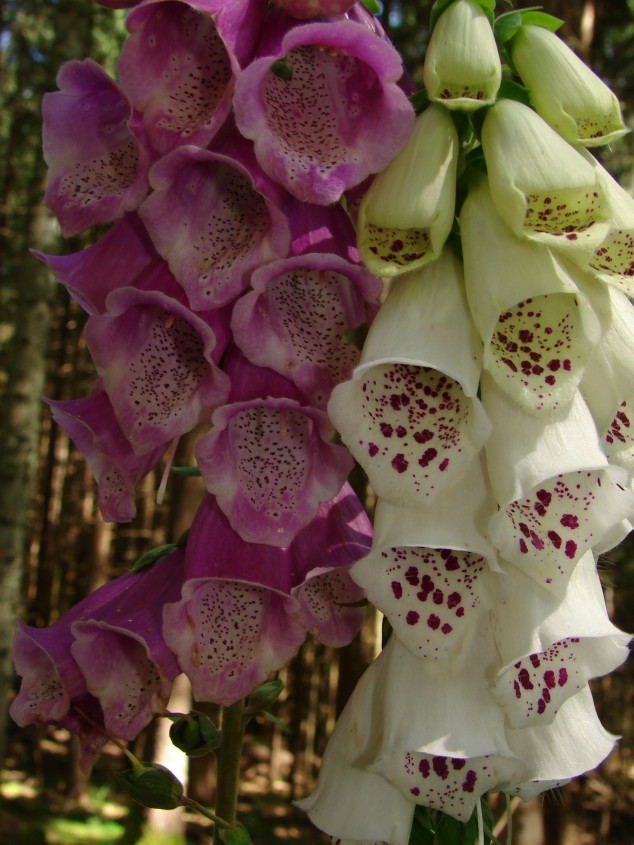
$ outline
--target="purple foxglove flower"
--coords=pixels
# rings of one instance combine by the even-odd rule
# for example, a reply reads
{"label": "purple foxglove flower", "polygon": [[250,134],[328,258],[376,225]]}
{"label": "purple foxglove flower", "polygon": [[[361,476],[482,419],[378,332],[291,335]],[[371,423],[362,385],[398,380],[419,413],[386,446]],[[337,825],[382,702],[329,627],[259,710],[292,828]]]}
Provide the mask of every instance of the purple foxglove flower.
{"label": "purple foxglove flower", "polygon": [[365,302],[378,298],[380,283],[361,268],[337,256],[314,253],[273,262],[255,271],[251,279],[253,290],[241,298],[233,308],[232,325],[235,341],[249,360],[262,367],[268,367],[282,374],[295,383],[316,407],[325,406],[334,385],[349,377],[358,360],[358,351],[354,345],[343,340],[344,333],[367,322]]}
{"label": "purple foxglove flower", "polygon": [[260,174],[256,164],[250,160],[244,140],[232,156],[188,146],[180,148],[155,164],[150,175],[153,191],[141,207],[140,214],[158,251],[167,261],[174,275],[184,289],[193,310],[203,310],[223,305],[234,299],[248,286],[250,273],[262,264],[285,255],[290,243],[289,224],[279,207],[283,199],[281,192]]}
{"label": "purple foxglove flower", "polygon": [[500,509],[490,521],[490,537],[503,558],[518,567],[544,587],[562,593],[577,561],[586,550],[603,544],[607,537],[614,546],[627,534],[629,527],[621,521],[632,518],[634,503],[632,493],[624,488],[627,483],[627,473],[621,468],[608,465],[591,414],[578,391],[566,414],[544,420],[526,414],[506,397],[485,373],[482,383],[482,397],[485,408],[493,424],[493,435],[486,445],[487,465],[494,493]]}
{"label": "purple foxglove flower", "polygon": [[501,65],[498,50],[490,21],[482,6],[475,0],[457,0],[444,8],[433,29],[425,56],[423,75],[426,90],[431,100],[441,103],[447,108],[472,111],[495,102],[502,76]]}
{"label": "purple foxglove flower", "polygon": [[484,344],[484,367],[502,390],[529,412],[556,410],[570,403],[581,379],[584,367],[601,333],[600,325],[585,296],[581,294],[574,278],[543,245],[516,237],[496,213],[486,181],[482,181],[470,191],[462,207],[460,218],[467,295],[472,315]]}
{"label": "purple foxglove flower", "polygon": [[158,290],[168,295],[185,301],[184,293],[156,251],[142,223],[136,214],[128,214],[122,220],[118,221],[94,244],[76,253],[62,256],[52,256],[34,250],[33,254],[47,266],[55,276],[57,281],[65,286],[71,295],[89,315],[105,313],[106,309],[106,300],[110,292],[118,288],[130,286]]}
{"label": "purple foxglove flower", "polygon": [[133,739],[167,701],[171,682],[178,672],[176,660],[161,636],[162,605],[178,596],[182,579],[184,554],[179,549],[157,563],[152,568],[139,573],[129,573],[116,579],[85,598],[49,627],[40,629],[19,625],[14,644],[14,659],[17,673],[23,677],[21,689],[11,706],[10,715],[19,725],[52,723],[61,724],[78,733],[82,742],[82,767],[87,769],[106,740],[97,728],[89,726],[74,707],[79,707],[108,732],[125,739]]}
{"label": "purple foxglove flower", "polygon": [[459,150],[457,131],[448,112],[440,106],[432,105],[416,118],[413,130],[405,147],[382,173],[377,176],[361,201],[357,226],[360,255],[369,270],[381,276],[395,276],[405,272],[411,272],[439,255],[454,223],[456,174]]}
{"label": "purple foxglove flower", "polygon": [[214,328],[176,300],[158,292],[124,288],[112,292],[108,298],[106,314],[92,316],[85,326],[85,336],[97,370],[102,379],[120,425],[135,452],[139,455],[146,454],[208,419],[212,410],[227,399],[230,380],[215,365],[223,350],[222,312],[219,312]]}
{"label": "purple foxglove flower", "polygon": [[100,383],[91,394],[78,400],[45,400],[52,410],[53,417],[83,454],[98,484],[98,501],[101,514],[105,521],[128,522],[136,515],[135,488],[160,460],[167,443],[159,446],[151,451],[140,456],[135,453],[117,421],[109,399]]}
{"label": "purple foxglove flower", "polygon": [[510,52],[513,63],[529,92],[531,101],[539,114],[570,143],[593,147],[608,144],[627,133],[617,98],[608,87],[570,48],[556,33],[542,26],[524,25],[518,31],[511,41]]}
{"label": "purple foxglove flower", "polygon": [[122,86],[138,113],[137,120],[143,125],[155,154],[161,156],[183,144],[194,144],[200,147],[206,147],[224,122],[230,111],[235,78],[242,64],[249,60],[264,15],[265,5],[257,0],[232,0],[231,4],[218,0],[188,0],[184,2],[164,2],[160,0],[145,0],[128,16],[127,25],[130,35],[124,46],[118,62],[118,71]]}
{"label": "purple foxglove flower", "polygon": [[[338,201],[345,190],[363,181],[369,174],[381,171],[402,148],[413,125],[414,114],[406,96],[397,84],[402,72],[401,60],[395,49],[364,26],[349,20],[300,24],[287,32],[274,52],[253,61],[241,74],[236,83],[234,106],[237,125],[242,134],[254,141],[256,154],[263,170],[301,201],[325,205]],[[290,70],[277,76],[274,64],[281,61]]]}
{"label": "purple foxglove flower", "polygon": [[[361,598],[361,592],[347,574],[350,565],[367,552],[371,530],[368,520],[351,488],[346,485],[334,500],[320,507],[316,518],[286,549],[247,543],[233,530],[213,497],[205,496],[192,526],[186,549],[186,577],[181,600],[165,608],[164,635],[190,680],[197,699],[229,704],[248,694],[272,672],[280,668],[294,654],[309,630],[322,642],[341,645],[351,641],[363,620],[359,609],[341,606]],[[210,536],[213,540],[213,548],[210,553]]]}
{"label": "purple foxglove flower", "polygon": [[476,461],[461,483],[441,494],[434,503],[416,508],[403,508],[378,499],[374,523],[374,541],[371,553],[352,567],[351,575],[364,590],[371,603],[384,613],[401,643],[419,657],[430,660],[451,660],[482,616],[504,597],[504,587],[494,550],[484,536],[485,521],[483,515],[492,512],[492,502],[481,463]]}
{"label": "purple foxglove flower", "polygon": [[352,467],[352,460],[345,449],[330,442],[334,434],[334,429],[323,411],[301,404],[293,399],[271,397],[232,403],[217,409],[212,416],[212,430],[197,441],[196,456],[207,489],[214,494],[233,527],[245,541],[284,547],[315,517],[319,504],[332,498],[341,487]]}
{"label": "purple foxglove flower", "polygon": [[490,432],[490,424],[476,396],[480,369],[481,348],[468,312],[459,263],[447,250],[438,260],[397,281],[372,325],[353,379],[334,388],[328,408],[330,416],[353,455],[365,469],[378,496],[405,506],[416,506],[431,500],[444,488],[448,488],[461,476],[480,450]]}
{"label": "purple foxglove flower", "polygon": [[319,17],[330,17],[342,14],[355,5],[355,0],[273,0],[273,5],[295,18],[307,20]]}
{"label": "purple foxglove flower", "polygon": [[289,195],[284,205],[284,211],[291,225],[291,244],[289,253],[291,257],[313,253],[335,254],[355,264],[360,264],[360,259],[356,243],[357,239],[355,228],[349,215],[340,204],[328,206],[317,206],[299,201]]}
{"label": "purple foxglove flower", "polygon": [[[403,836],[402,824],[408,817],[404,808],[396,802],[396,812],[383,812],[386,819],[379,823],[361,796],[346,802],[347,814],[333,807],[337,797],[327,782],[332,777],[338,793],[353,798],[347,776],[356,787],[364,784],[354,770],[381,775],[401,792],[409,802],[440,810],[462,821],[467,821],[481,795],[499,783],[521,775],[526,768],[508,747],[504,734],[504,715],[487,689],[486,668],[497,660],[495,647],[486,625],[479,626],[456,663],[442,664],[421,660],[409,652],[394,635],[360,681],[341,716],[326,750],[316,792],[300,804],[316,824],[333,836],[363,840],[373,835],[366,822],[367,813],[376,824],[374,838],[396,843],[407,843],[409,831]],[[330,755],[343,761],[343,769],[338,776],[333,771]]]}
{"label": "purple foxglove flower", "polygon": [[584,155],[564,140],[532,109],[516,101],[500,98],[488,112],[482,128],[482,144],[493,202],[500,216],[516,235],[529,238],[554,248],[585,255],[589,259],[608,233],[610,211],[602,181]]}
{"label": "purple foxglove flower", "polygon": [[99,65],[88,59],[83,61],[70,61],[63,66],[56,78],[61,91],[45,95],[43,103],[43,133],[44,153],[48,168],[48,185],[45,197],[46,206],[58,217],[64,236],[72,236],[96,224],[109,222],[138,207],[148,190],[147,177],[148,161],[142,148],[128,126],[132,108],[123,93]]}
{"label": "purple foxglove flower", "polygon": [[493,694],[504,709],[513,728],[548,724],[555,718],[563,703],[585,686],[589,679],[607,674],[619,666],[627,657],[630,637],[617,629],[609,620],[593,553],[589,551],[583,555],[573,572],[563,597],[559,599],[537,585],[520,572],[509,571],[507,575],[512,581],[509,597],[495,608],[492,614],[493,631],[504,666],[498,674],[493,689]]}

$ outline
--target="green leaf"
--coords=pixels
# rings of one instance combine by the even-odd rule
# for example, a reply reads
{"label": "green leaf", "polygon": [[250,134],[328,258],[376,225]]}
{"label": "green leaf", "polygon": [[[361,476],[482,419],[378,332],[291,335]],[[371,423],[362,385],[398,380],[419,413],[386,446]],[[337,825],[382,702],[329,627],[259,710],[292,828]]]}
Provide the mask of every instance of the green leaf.
{"label": "green leaf", "polygon": [[434,845],[435,841],[435,832],[430,809],[422,806],[417,806],[415,812],[408,845]]}
{"label": "green leaf", "polygon": [[251,845],[251,839],[249,834],[245,827],[239,824],[229,829],[218,828],[218,836],[225,845]]}
{"label": "green leaf", "polygon": [[172,717],[173,721],[169,733],[172,743],[190,757],[202,756],[220,747],[222,740],[222,733],[207,715],[192,709],[187,715]]}
{"label": "green leaf", "polygon": [[536,8],[525,9],[521,11],[522,21],[523,25],[533,25],[540,26],[554,32],[558,30],[563,25],[564,21],[556,17],[541,11],[541,7],[534,7]]}
{"label": "green leaf", "polygon": [[468,822],[463,823],[445,814],[439,814],[436,824],[436,845],[476,845],[478,838],[478,831],[477,818],[475,810]]}
{"label": "green leaf", "polygon": [[493,830],[495,823],[491,809],[486,800],[481,799],[481,805],[483,818],[484,838],[487,843],[492,842],[496,845],[501,845],[500,841],[493,835]]}
{"label": "green leaf", "polygon": [[499,46],[505,46],[516,34],[522,26],[522,17],[519,11],[513,11],[501,15],[495,20],[494,29],[495,38]]}
{"label": "green leaf", "polygon": [[374,15],[378,15],[381,11],[381,7],[377,1],[378,0],[361,0],[362,5],[370,14]]}
{"label": "green leaf", "polygon": [[140,762],[138,767],[115,773],[115,779],[117,783],[131,798],[144,807],[158,809],[174,809],[181,805],[183,796],[183,786],[173,773],[163,766],[151,763]]}
{"label": "green leaf", "polygon": [[173,466],[170,468],[170,472],[178,476],[195,477],[201,477],[201,472],[198,467],[190,466]]}
{"label": "green leaf", "polygon": [[262,710],[266,710],[278,699],[284,688],[284,683],[278,679],[265,682],[255,688],[248,698],[246,708],[248,714],[252,714]]}
{"label": "green leaf", "polygon": [[169,554],[177,548],[176,544],[171,543],[156,547],[150,550],[137,559],[131,568],[131,572],[138,572],[150,567],[161,559]]}

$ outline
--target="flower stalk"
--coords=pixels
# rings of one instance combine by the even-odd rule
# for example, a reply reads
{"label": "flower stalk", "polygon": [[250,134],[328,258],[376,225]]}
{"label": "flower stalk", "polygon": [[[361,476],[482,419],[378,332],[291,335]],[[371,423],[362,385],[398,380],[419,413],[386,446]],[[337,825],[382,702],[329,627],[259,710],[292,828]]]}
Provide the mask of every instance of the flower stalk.
{"label": "flower stalk", "polygon": [[[226,826],[231,827],[235,824],[237,816],[237,808],[240,774],[240,764],[244,733],[244,712],[245,700],[241,699],[231,705],[223,708],[221,725],[223,733],[223,741],[218,753],[217,783],[216,796],[215,815],[225,820]],[[220,826],[216,825],[214,836],[214,845],[222,845],[220,831],[224,825]]]}

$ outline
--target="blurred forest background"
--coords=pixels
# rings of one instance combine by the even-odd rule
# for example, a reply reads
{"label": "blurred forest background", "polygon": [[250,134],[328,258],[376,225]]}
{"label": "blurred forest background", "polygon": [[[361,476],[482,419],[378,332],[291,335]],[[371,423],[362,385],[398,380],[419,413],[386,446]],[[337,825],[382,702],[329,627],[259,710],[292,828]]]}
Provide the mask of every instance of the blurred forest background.
{"label": "blurred forest background", "polygon": [[[112,772],[126,766],[117,749],[106,750],[88,781],[78,770],[76,744],[65,732],[53,729],[18,730],[7,717],[6,708],[16,688],[9,647],[17,614],[30,625],[48,625],[80,598],[128,568],[148,548],[175,539],[189,524],[202,490],[197,479],[171,478],[164,505],[155,504],[156,477],[149,476],[141,489],[137,518],[130,524],[114,526],[100,520],[91,473],[63,432],[53,424],[40,396],[69,399],[87,394],[93,375],[82,337],[83,313],[28,250],[32,247],[55,254],[77,251],[90,241],[81,237],[62,242],[55,221],[42,205],[45,177],[40,136],[42,95],[55,87],[56,70],[67,59],[91,57],[115,75],[115,61],[125,34],[124,13],[107,10],[88,0],[0,0],[0,427],[0,845],[134,845],[175,845],[212,842],[209,829],[199,818],[157,811],[148,814],[130,803],[114,788]],[[370,613],[359,639],[340,653],[309,641],[281,675],[287,686],[274,712],[290,731],[268,723],[250,723],[243,762],[243,817],[257,845],[283,841],[326,842],[289,803],[311,790],[326,739],[352,687],[379,647],[380,622]],[[515,808],[514,845],[634,845],[634,660],[594,686],[598,709],[606,728],[624,739],[600,770],[549,796]],[[634,112],[634,0],[544,0],[544,10],[566,20],[561,34],[618,94],[630,126]],[[382,19],[419,85],[431,3],[426,0],[384,0]],[[189,781],[189,795],[204,803],[213,804],[213,755],[186,763],[178,751],[172,760],[162,725],[145,731],[134,750],[142,759],[159,759]],[[608,605],[619,628],[634,632],[634,542],[607,555],[601,566]],[[603,162],[630,191],[634,184],[632,136],[603,152]],[[188,710],[188,692],[177,687],[171,710]],[[192,442],[184,442],[176,463],[191,464]],[[511,8],[498,2],[498,14]]]}

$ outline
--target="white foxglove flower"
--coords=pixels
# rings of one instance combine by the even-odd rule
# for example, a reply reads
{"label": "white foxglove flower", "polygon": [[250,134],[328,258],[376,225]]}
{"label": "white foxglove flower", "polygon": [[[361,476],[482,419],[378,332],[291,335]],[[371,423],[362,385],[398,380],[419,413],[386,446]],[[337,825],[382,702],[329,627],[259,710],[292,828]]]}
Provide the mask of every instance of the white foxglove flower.
{"label": "white foxglove flower", "polygon": [[610,206],[610,216],[609,231],[606,237],[596,249],[590,261],[590,267],[602,281],[615,286],[630,297],[634,296],[634,198],[615,181],[612,176],[593,159],[589,157],[602,178]]}
{"label": "white foxglove flower", "polygon": [[361,359],[352,379],[334,388],[329,405],[329,414],[347,446],[366,471],[377,495],[410,507],[420,505],[459,478],[480,450],[490,431],[489,423],[475,394],[477,390],[481,349],[469,316],[462,284],[460,263],[446,250],[438,260],[397,281],[370,330]]}
{"label": "white foxglove flower", "polygon": [[493,509],[481,462],[476,460],[461,483],[440,494],[433,504],[418,508],[402,508],[380,499],[377,503],[374,525],[374,541],[371,553],[356,563],[350,571],[351,576],[364,590],[371,603],[384,613],[400,641],[418,657],[433,660],[453,659],[462,642],[482,616],[503,598],[504,579],[500,576],[494,550],[483,534],[486,517]]}
{"label": "white foxglove flower", "polygon": [[585,685],[579,692],[563,704],[552,724],[518,729],[507,727],[506,737],[511,748],[527,765],[529,774],[523,780],[502,785],[502,789],[511,794],[516,794],[528,801],[545,790],[560,786],[580,775],[597,767],[613,750],[617,738],[606,731],[599,721],[589,688]]}
{"label": "white foxglove flower", "polygon": [[489,530],[492,541],[503,558],[518,567],[545,588],[562,593],[576,563],[586,550],[601,543],[608,537],[612,543],[618,542],[627,534],[627,526],[621,522],[633,514],[634,496],[624,488],[628,474],[621,468],[609,466],[591,415],[579,392],[565,414],[543,420],[526,414],[506,398],[489,377],[484,376],[482,386],[484,406],[492,422],[494,433],[486,447],[487,464],[494,493],[501,510],[491,519]]}
{"label": "white foxglove flower", "polygon": [[523,25],[513,39],[511,46],[511,58],[530,95],[531,101],[539,114],[560,134],[569,142],[590,147],[605,145],[624,135],[628,131],[623,122],[620,106],[616,96],[582,60],[553,32],[541,26]]}
{"label": "white foxglove flower", "polygon": [[[355,800],[354,791],[363,785],[358,769],[381,776],[395,786],[406,801],[440,810],[462,821],[468,820],[481,795],[501,782],[514,781],[526,774],[525,765],[510,753],[505,739],[504,716],[489,691],[485,672],[499,660],[486,619],[464,646],[462,657],[458,665],[423,661],[411,654],[393,634],[383,651],[362,677],[340,718],[325,753],[316,792],[301,804],[315,823],[332,835],[357,839],[368,838],[370,828],[357,806],[365,808],[367,815],[376,818],[377,810],[368,807],[360,792]],[[400,798],[394,805],[384,804],[382,810],[388,818],[377,824],[374,835],[395,845],[408,842],[399,835],[386,835],[391,826],[402,828],[403,809]],[[340,791],[336,792],[331,785],[335,778]],[[334,829],[334,822],[339,822],[340,830]],[[347,760],[347,770],[340,764]]]}
{"label": "white foxglove flower", "polygon": [[570,404],[591,351],[600,336],[599,322],[571,276],[560,264],[552,253],[541,245],[515,236],[496,212],[486,180],[482,179],[469,193],[463,205],[460,217],[466,290],[472,315],[484,345],[484,367],[502,390],[529,412],[550,411]]}
{"label": "white foxglove flower", "polygon": [[478,4],[472,0],[456,0],[440,16],[432,32],[425,56],[423,79],[430,98],[452,109],[473,110],[494,103],[501,81],[501,66],[497,46],[489,20]]}
{"label": "white foxglove flower", "polygon": [[610,212],[602,182],[591,164],[530,108],[516,101],[504,99],[498,101],[488,112],[482,128],[482,143],[493,202],[500,216],[516,235],[526,237],[559,249],[579,252],[590,256],[608,234]]}
{"label": "white foxglove flower", "polygon": [[611,462],[626,468],[630,474],[634,473],[634,426],[631,418],[634,405],[634,307],[623,293],[610,285],[600,289],[591,281],[583,287],[592,298],[593,305],[601,320],[603,332],[584,372],[580,387],[582,393],[591,411],[602,440],[603,449]]}
{"label": "white foxglove flower", "polygon": [[412,270],[437,257],[451,230],[454,221],[456,172],[459,148],[457,131],[449,114],[441,106],[431,105],[417,119],[407,144],[387,168],[376,177],[361,202],[357,224],[359,253],[367,268],[378,276],[395,276]]}
{"label": "white foxglove flower", "polygon": [[552,722],[563,703],[586,685],[589,680],[611,672],[627,659],[630,637],[617,629],[609,620],[593,554],[588,550],[572,573],[569,584],[561,601],[530,581],[522,573],[509,571],[513,591],[508,599],[497,606],[492,613],[494,635],[505,666],[498,674],[493,690],[494,695],[506,712],[512,727],[517,728]]}

